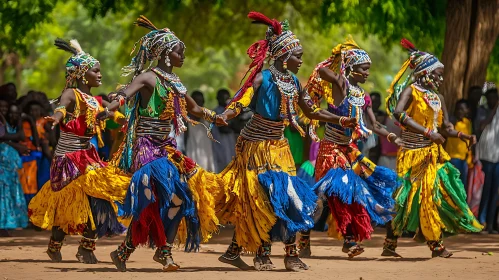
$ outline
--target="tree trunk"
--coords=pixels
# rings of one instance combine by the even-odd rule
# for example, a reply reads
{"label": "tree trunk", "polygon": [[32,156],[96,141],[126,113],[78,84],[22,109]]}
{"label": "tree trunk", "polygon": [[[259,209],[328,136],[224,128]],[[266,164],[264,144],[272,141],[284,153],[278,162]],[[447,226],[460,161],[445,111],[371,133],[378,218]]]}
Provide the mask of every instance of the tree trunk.
{"label": "tree trunk", "polygon": [[468,44],[470,32],[472,5],[473,0],[450,0],[447,2],[446,15],[446,33],[442,58],[442,62],[445,66],[444,79],[441,92],[444,95],[447,107],[452,112],[452,105],[458,99],[463,97],[463,90],[468,58]]}
{"label": "tree trunk", "polygon": [[486,80],[487,68],[491,54],[499,34],[499,0],[475,0],[477,1],[476,5],[475,24],[471,27],[469,49],[468,47],[468,61],[463,88],[462,87],[463,92],[467,92],[470,86],[482,86]]}

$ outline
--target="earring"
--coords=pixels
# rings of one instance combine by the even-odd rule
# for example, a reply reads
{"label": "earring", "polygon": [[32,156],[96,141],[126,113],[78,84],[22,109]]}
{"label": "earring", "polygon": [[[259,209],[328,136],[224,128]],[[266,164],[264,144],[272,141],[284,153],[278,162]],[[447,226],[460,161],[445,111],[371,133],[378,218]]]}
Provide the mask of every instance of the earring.
{"label": "earring", "polygon": [[168,67],[172,66],[171,65],[170,60],[168,54],[165,59],[165,62]]}
{"label": "earring", "polygon": [[349,68],[350,70],[348,76],[349,77],[353,77],[353,68],[351,65]]}
{"label": "earring", "polygon": [[287,61],[285,61],[284,60],[283,65],[284,70],[287,70]]}
{"label": "earring", "polygon": [[83,79],[82,79],[84,84],[88,84],[88,82],[84,76]]}

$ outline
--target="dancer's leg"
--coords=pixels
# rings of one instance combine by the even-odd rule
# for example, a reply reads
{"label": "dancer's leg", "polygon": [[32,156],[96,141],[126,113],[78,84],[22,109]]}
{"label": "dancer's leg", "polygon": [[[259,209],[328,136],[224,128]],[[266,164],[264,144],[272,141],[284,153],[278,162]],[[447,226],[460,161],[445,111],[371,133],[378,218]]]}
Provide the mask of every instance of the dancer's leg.
{"label": "dancer's leg", "polygon": [[242,250],[242,246],[241,248],[237,243],[236,239],[236,235],[234,232],[233,237],[231,243],[225,253],[217,259],[221,262],[229,264],[238,268],[242,270],[248,270],[252,267],[249,266],[241,259],[240,254]]}
{"label": "dancer's leg", "polygon": [[61,249],[66,233],[58,227],[53,227],[52,229],[52,233],[48,246],[47,253],[51,260],[55,262],[61,262],[62,260]]}
{"label": "dancer's leg", "polygon": [[98,261],[93,251],[95,250],[97,235],[95,231],[91,229],[91,225],[90,221],[89,221],[81,239],[76,256],[78,260],[82,263],[89,264],[96,264]]}
{"label": "dancer's leg", "polygon": [[294,271],[298,271],[307,270],[310,268],[299,258],[295,240],[295,235],[285,242],[285,247],[286,255],[284,259],[285,266],[287,270]]}

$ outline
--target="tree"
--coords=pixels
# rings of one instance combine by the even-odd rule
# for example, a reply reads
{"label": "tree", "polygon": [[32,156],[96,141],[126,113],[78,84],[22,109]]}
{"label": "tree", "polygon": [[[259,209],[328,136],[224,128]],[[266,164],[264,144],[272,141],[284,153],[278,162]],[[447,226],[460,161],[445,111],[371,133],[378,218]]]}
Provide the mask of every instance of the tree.
{"label": "tree", "polygon": [[5,0],[0,2],[0,24],[1,28],[0,37],[0,85],[5,79],[5,71],[10,67],[14,68],[17,82],[20,83],[21,58],[28,53],[29,47],[33,42],[32,38],[26,35],[31,31],[37,28],[41,23],[50,21],[50,14],[54,8],[57,0],[39,0],[35,2],[28,0],[19,0],[17,1]]}
{"label": "tree", "polygon": [[[382,42],[389,46],[391,42],[399,41],[402,37],[406,37],[414,41],[419,48],[438,54],[443,51],[442,61],[446,67],[442,92],[446,98],[447,106],[451,106],[457,99],[465,97],[470,86],[483,84],[487,76],[487,67],[499,33],[499,0],[435,0],[419,1],[401,0],[372,1],[368,4],[357,1],[348,1],[326,0],[323,4],[322,22],[329,23],[354,22],[367,33],[377,34]],[[496,69],[494,65],[490,65],[489,70]]]}

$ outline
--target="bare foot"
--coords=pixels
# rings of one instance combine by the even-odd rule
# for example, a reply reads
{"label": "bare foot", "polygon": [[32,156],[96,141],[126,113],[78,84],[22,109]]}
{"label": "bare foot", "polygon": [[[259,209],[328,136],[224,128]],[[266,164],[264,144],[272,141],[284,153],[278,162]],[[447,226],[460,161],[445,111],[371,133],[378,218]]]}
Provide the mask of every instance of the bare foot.
{"label": "bare foot", "polygon": [[255,269],[259,271],[269,271],[274,269],[274,266],[272,262],[271,261],[269,256],[256,256],[253,260]]}
{"label": "bare foot", "polygon": [[54,262],[61,262],[62,260],[62,255],[60,251],[53,252],[49,250],[46,251],[46,252],[50,259]]}
{"label": "bare foot", "polygon": [[251,270],[252,268],[248,265],[241,259],[240,255],[234,255],[226,252],[221,256],[218,259],[220,262],[228,264],[238,268],[245,271],[247,270]]}
{"label": "bare foot", "polygon": [[125,272],[126,272],[126,262],[121,260],[118,255],[118,251],[116,250],[112,252],[111,251],[110,256],[111,258],[113,263],[116,267],[118,271]]}

